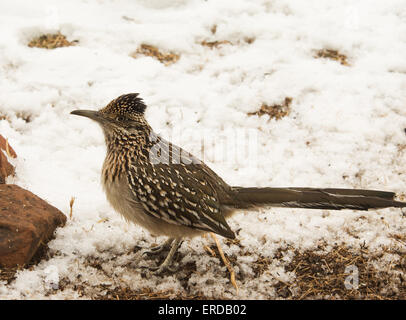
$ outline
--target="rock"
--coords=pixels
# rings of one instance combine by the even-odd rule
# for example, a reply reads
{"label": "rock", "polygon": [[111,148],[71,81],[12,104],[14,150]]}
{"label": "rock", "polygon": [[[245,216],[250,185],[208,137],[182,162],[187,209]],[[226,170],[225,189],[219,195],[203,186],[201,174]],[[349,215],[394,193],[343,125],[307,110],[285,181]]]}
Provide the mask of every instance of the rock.
{"label": "rock", "polygon": [[0,266],[9,267],[22,266],[30,261],[39,247],[51,239],[56,228],[65,224],[66,220],[66,216],[56,208],[52,206],[34,194],[16,185],[0,184]]}
{"label": "rock", "polygon": [[8,143],[6,139],[1,135],[0,136],[0,184],[4,184],[7,176],[14,175],[15,171],[15,168],[9,162],[7,157],[9,156],[14,158],[16,157],[16,153]]}
{"label": "rock", "polygon": [[[5,152],[9,153],[10,156],[14,158],[18,157],[17,156],[17,155],[13,149],[8,143],[6,139],[0,134],[0,149],[4,150]],[[8,148],[8,152],[7,151]]]}
{"label": "rock", "polygon": [[7,176],[14,175],[15,171],[15,168],[8,162],[7,158],[0,149],[0,184],[4,184]]}

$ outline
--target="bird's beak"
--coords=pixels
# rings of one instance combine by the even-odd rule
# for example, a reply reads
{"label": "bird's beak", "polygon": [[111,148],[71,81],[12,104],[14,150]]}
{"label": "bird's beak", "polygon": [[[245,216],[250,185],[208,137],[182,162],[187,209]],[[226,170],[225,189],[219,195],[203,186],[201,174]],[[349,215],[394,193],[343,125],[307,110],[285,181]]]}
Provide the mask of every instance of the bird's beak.
{"label": "bird's beak", "polygon": [[71,114],[76,115],[87,117],[98,122],[102,121],[104,119],[100,112],[91,110],[75,110],[71,112]]}

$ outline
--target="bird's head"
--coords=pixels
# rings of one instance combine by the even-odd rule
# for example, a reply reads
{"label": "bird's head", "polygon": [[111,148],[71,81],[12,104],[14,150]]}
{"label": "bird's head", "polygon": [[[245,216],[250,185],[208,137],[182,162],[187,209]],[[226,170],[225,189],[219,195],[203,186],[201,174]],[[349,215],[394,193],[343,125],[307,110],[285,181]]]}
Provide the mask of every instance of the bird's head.
{"label": "bird's head", "polygon": [[88,110],[75,110],[70,113],[72,114],[87,117],[99,123],[103,129],[105,133],[109,133],[115,129],[126,130],[136,129],[144,125],[148,126],[144,118],[144,114],[146,106],[142,99],[140,98],[138,93],[131,93],[129,94],[122,95],[112,101],[103,108],[98,111]]}

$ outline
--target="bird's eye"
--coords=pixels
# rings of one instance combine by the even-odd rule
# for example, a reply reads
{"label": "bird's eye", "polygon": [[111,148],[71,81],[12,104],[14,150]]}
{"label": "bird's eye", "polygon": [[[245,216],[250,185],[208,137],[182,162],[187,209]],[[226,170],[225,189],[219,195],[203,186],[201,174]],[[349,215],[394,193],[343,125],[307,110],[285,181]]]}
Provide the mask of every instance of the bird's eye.
{"label": "bird's eye", "polygon": [[124,122],[126,118],[123,116],[118,116],[117,115],[116,120],[122,122],[123,120]]}

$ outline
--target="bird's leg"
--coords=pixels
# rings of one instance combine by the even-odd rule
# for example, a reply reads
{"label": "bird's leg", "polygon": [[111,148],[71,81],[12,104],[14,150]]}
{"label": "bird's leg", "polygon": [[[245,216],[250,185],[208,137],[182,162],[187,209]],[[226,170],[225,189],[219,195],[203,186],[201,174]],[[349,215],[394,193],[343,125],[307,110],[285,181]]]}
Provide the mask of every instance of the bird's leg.
{"label": "bird's leg", "polygon": [[170,246],[174,239],[172,238],[168,238],[163,244],[153,247],[152,247],[148,249],[144,249],[142,253],[142,255],[146,255],[144,254],[151,255],[157,254],[159,253],[166,249],[166,248]]}
{"label": "bird's leg", "polygon": [[177,270],[173,268],[171,268],[171,264],[177,250],[183,241],[179,239],[170,239],[166,242],[171,241],[171,245],[170,250],[164,261],[157,267],[149,267],[147,268],[155,274],[159,274],[167,270],[171,272],[175,272]]}
{"label": "bird's leg", "polygon": [[216,244],[221,258],[226,266],[230,273],[230,280],[232,284],[235,288],[238,295],[238,286],[235,280],[235,273],[233,268],[228,260],[225,256],[220,244],[215,234],[211,232],[210,233],[211,237],[212,237]]}

